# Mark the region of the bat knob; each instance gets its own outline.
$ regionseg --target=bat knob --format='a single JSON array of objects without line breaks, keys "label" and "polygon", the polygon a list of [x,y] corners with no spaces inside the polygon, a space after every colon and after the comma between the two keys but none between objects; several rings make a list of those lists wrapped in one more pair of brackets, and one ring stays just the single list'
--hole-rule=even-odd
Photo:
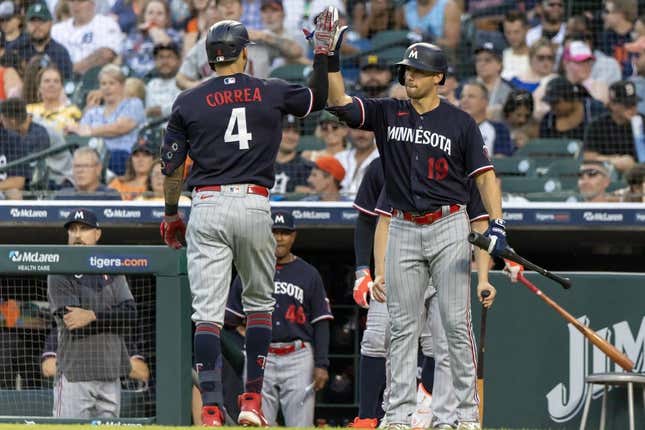
[{"label": "bat knob", "polygon": [[482,290],[481,297],[485,299],[486,298],[491,295],[489,290],[484,290],[483,292]]}]

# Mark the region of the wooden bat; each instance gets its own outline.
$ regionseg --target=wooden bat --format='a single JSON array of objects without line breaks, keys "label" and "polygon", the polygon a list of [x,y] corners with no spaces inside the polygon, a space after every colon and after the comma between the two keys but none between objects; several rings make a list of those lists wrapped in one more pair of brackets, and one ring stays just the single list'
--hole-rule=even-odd
[{"label": "wooden bat", "polygon": [[581,323],[553,300],[545,294],[533,284],[525,278],[521,271],[518,275],[518,280],[560,314],[566,320],[571,324],[614,362],[628,372],[632,372],[635,364],[623,353],[614,346],[601,337],[594,331],[587,326]]},{"label": "wooden bat", "polygon": [[[479,414],[480,424],[483,428],[484,410],[484,363],[485,341],[487,314],[487,308],[482,305],[480,328],[480,334],[477,364],[477,384],[476,386],[479,399]],[[484,298],[488,297],[490,293],[487,289],[480,294]]]},{"label": "wooden bat", "polygon": [[[560,284],[564,289],[568,289],[572,286],[570,279],[562,277],[547,270],[519,256],[512,248],[508,247],[500,253],[500,256],[523,265],[527,269],[532,270]],[[475,232],[471,232],[468,237],[469,242],[487,251],[490,244],[490,239],[483,235]]]}]

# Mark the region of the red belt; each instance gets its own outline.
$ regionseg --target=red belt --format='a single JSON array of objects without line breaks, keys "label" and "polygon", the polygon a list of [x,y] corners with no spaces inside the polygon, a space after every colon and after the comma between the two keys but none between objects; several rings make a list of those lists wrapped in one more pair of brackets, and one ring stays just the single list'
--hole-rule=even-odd
[{"label": "red belt", "polygon": [[408,212],[404,212],[393,208],[392,215],[395,216],[401,214],[404,220],[416,223],[416,224],[425,225],[431,224],[443,217],[457,212],[461,209],[461,205],[456,204],[449,206],[449,211],[444,215],[442,208],[435,211],[426,213],[421,215],[416,215]]},{"label": "red belt", "polygon": [[304,349],[306,346],[304,342],[297,342],[292,344],[281,347],[271,347],[270,345],[268,352],[272,354],[279,355],[286,355],[296,351],[300,349]]},{"label": "red belt", "polygon": [[[260,195],[265,197],[269,197],[269,190],[265,187],[254,185],[244,185],[247,189],[247,194],[251,194]],[[218,191],[216,192],[222,191],[222,185],[215,185],[213,186],[200,186],[195,188],[196,192],[211,191]],[[233,184],[229,187],[235,187]],[[227,187],[226,185],[223,187]]]}]

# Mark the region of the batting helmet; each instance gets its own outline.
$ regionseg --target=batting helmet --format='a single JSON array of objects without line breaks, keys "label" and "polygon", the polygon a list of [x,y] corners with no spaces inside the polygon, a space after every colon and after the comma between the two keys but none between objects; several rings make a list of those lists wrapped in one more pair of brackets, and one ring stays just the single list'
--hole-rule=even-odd
[{"label": "batting helmet", "polygon": [[248,31],[242,23],[232,20],[224,20],[218,22],[211,27],[208,32],[206,42],[206,50],[209,63],[218,63],[236,60],[240,54],[243,48],[254,43],[249,40]]},{"label": "batting helmet", "polygon": [[398,80],[401,85],[405,85],[405,67],[408,66],[420,70],[439,73],[443,73],[443,77],[438,85],[443,85],[445,81],[448,65],[447,58],[444,52],[437,46],[429,43],[421,42],[410,45],[405,51],[403,60],[397,63],[398,69]]}]

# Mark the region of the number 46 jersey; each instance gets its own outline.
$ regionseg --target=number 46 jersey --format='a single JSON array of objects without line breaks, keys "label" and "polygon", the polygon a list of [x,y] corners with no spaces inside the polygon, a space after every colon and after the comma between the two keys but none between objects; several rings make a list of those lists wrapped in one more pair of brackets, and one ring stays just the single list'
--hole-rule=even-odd
[{"label": "number 46 jersey", "polygon": [[169,175],[185,161],[187,154],[194,161],[188,181],[188,187],[249,183],[271,188],[274,183],[274,163],[282,136],[282,117],[287,114],[305,118],[310,112],[313,104],[313,92],[307,87],[291,84],[279,79],[258,79],[242,73],[208,79],[194,88],[182,92],[174,102],[161,151],[162,169],[165,175]]},{"label": "number 46 jersey", "polygon": [[[329,303],[320,274],[316,268],[298,257],[290,263],[276,266],[274,281],[274,291],[273,296],[276,302],[272,318],[273,323],[272,342],[287,342],[298,340],[312,342],[314,333],[313,324],[324,319],[333,319]],[[226,312],[245,319],[242,303],[242,283],[238,275],[234,281],[229,293]]]}]

